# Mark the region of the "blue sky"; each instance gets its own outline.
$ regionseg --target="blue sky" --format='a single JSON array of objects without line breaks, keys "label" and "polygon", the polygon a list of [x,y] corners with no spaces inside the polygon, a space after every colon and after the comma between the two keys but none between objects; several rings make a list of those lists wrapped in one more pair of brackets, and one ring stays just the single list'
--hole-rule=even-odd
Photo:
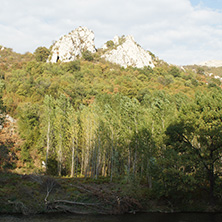
[{"label": "blue sky", "polygon": [[194,6],[198,6],[199,5],[203,7],[206,7],[211,8],[217,10],[222,10],[222,0],[191,0],[191,4]]},{"label": "blue sky", "polygon": [[17,52],[24,53],[28,51],[34,52],[37,47],[41,46],[45,46],[49,48],[53,41],[58,40],[61,36],[66,34],[80,26],[85,26],[94,31],[96,48],[100,48],[107,41],[112,39],[116,35],[133,35],[135,40],[139,44],[145,49],[150,51],[160,58],[169,63],[180,65],[192,64],[208,60],[222,60],[222,0],[141,0],[46,0],[0,0],[1,5],[0,10],[0,45],[11,48]]}]

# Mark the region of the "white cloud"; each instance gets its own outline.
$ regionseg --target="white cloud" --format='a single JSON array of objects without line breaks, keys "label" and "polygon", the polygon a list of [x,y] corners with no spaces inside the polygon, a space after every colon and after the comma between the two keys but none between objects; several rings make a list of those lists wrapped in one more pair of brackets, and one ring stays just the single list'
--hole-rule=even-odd
[{"label": "white cloud", "polygon": [[79,26],[86,26],[94,31],[96,46],[101,47],[103,43],[117,35],[126,35],[130,34],[134,36],[136,41],[144,48],[151,51],[155,54],[169,63],[180,64],[188,64],[208,59],[222,59],[222,12],[199,6],[195,7],[191,5],[189,0],[122,0],[55,0],[8,0],[2,2],[0,10],[0,44],[12,48],[18,52],[34,51],[39,46],[45,45],[49,47],[53,40],[57,40],[61,35],[66,34]]}]

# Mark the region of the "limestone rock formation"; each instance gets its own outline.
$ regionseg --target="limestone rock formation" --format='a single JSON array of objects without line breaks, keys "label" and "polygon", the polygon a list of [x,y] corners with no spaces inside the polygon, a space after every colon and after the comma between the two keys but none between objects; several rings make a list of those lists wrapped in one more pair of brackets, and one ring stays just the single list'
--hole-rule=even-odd
[{"label": "limestone rock formation", "polygon": [[222,67],[222,60],[212,60],[208,61],[202,62],[196,65],[202,66],[215,67]]},{"label": "limestone rock formation", "polygon": [[102,47],[105,52],[103,56],[102,54],[102,58],[106,58],[104,59],[110,62],[118,64],[125,68],[128,66],[134,66],[132,67],[142,68],[146,66],[154,67],[153,61],[151,56],[150,53],[137,44],[132,36],[121,37],[115,36],[113,40],[109,41]]},{"label": "limestone rock formation", "polygon": [[94,32],[85,27],[80,27],[72,31],[67,35],[62,36],[57,42],[53,45],[50,57],[49,57],[48,61],[54,63],[58,61],[65,62],[73,61],[82,56],[82,52],[87,50],[91,52],[91,53],[95,53],[96,51],[94,41]]}]

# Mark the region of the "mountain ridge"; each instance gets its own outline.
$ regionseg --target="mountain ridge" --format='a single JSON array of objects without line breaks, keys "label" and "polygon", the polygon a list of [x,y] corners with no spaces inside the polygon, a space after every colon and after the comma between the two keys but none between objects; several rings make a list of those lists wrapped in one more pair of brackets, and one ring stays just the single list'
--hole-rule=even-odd
[{"label": "mountain ridge", "polygon": [[197,65],[201,66],[214,67],[219,68],[217,67],[222,67],[222,60],[206,60],[208,61],[204,61],[197,64]]},{"label": "mountain ridge", "polygon": [[[154,67],[154,63],[152,57],[149,52],[145,50],[140,46],[136,43],[133,36],[126,36],[119,37],[115,35],[114,40],[107,41],[102,48],[104,53],[100,56],[107,61],[117,64],[125,68],[129,66],[140,68],[147,66]],[[72,31],[67,35],[63,35],[51,48],[51,54],[48,59],[48,62],[56,63],[57,61],[66,62],[77,60],[79,58],[81,58],[84,51],[88,51],[93,54],[97,51],[94,41],[95,37],[94,32],[86,27],[81,27],[81,26]],[[108,43],[110,44],[108,47]]]}]

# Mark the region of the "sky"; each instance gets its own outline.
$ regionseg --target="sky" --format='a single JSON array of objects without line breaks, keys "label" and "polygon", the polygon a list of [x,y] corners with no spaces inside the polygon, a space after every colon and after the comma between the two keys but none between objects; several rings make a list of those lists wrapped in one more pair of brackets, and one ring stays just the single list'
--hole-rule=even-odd
[{"label": "sky", "polygon": [[94,32],[96,48],[100,48],[107,41],[113,39],[115,35],[133,35],[136,42],[146,50],[150,51],[158,57],[171,64],[180,65],[196,64],[203,61],[212,60],[222,60],[222,0],[0,0],[0,45],[11,48],[16,52],[22,53],[29,52],[34,52],[37,47],[42,46],[49,48],[51,44],[62,36],[81,26],[87,27]]}]

